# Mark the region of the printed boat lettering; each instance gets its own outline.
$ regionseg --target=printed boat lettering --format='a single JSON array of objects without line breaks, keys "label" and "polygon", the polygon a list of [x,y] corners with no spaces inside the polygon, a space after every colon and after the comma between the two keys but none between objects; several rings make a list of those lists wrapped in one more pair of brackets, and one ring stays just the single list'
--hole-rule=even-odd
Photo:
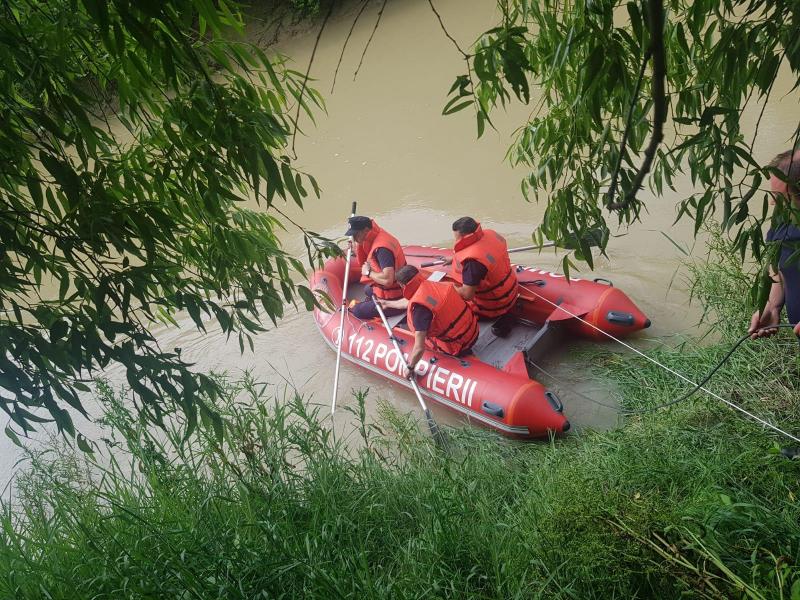
[{"label": "printed boat lettering", "polygon": [[[421,359],[414,368],[419,382],[432,391],[467,406],[471,406],[474,393],[477,386],[477,381],[449,369],[436,365],[431,365],[428,361]],[[402,376],[403,364],[396,350],[387,344],[354,333],[348,337],[348,353],[361,360],[393,374]],[[407,353],[403,353],[403,358],[408,359]]]}]

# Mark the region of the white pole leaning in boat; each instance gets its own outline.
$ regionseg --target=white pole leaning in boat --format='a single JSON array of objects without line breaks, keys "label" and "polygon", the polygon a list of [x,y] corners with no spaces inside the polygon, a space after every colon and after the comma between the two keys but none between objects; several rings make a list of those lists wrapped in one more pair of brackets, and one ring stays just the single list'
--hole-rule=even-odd
[{"label": "white pole leaning in boat", "polygon": [[[338,392],[338,382],[340,369],[342,346],[346,313],[348,312],[347,297],[350,264],[354,240],[351,234],[349,241],[346,256],[345,268],[343,281],[341,305],[341,313],[339,330],[337,344],[337,352],[331,409],[331,416],[334,416]],[[353,200],[351,210],[351,217],[355,216],[357,203]]]},{"label": "white pole leaning in boat", "polygon": [[[409,380],[426,418],[430,430],[435,442],[443,449],[445,446],[445,441],[444,434],[439,428],[424,400],[414,375],[411,375]],[[387,320],[384,312],[374,294],[371,297],[386,330],[390,340],[404,368],[408,371],[408,364],[405,356],[401,351],[397,340],[393,333],[392,329]]]}]

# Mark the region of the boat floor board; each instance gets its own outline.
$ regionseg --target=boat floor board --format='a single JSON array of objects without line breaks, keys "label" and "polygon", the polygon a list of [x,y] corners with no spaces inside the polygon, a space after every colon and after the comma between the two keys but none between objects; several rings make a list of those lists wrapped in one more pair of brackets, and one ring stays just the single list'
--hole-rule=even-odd
[{"label": "boat floor board", "polygon": [[505,337],[499,337],[493,333],[492,328],[494,321],[481,321],[479,337],[472,349],[474,355],[480,360],[497,368],[502,369],[518,352],[526,352],[534,346],[546,333],[547,327],[540,327],[516,322]]},{"label": "boat floor board", "polygon": [[387,316],[387,321],[392,329],[393,329],[406,319],[407,315],[405,312],[399,314],[391,316]]}]

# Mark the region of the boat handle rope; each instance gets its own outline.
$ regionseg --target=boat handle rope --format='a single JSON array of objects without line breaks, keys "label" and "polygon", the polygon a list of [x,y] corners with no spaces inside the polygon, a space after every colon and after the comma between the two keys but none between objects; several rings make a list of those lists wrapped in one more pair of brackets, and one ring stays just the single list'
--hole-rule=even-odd
[{"label": "boat handle rope", "polygon": [[[687,399],[695,393],[701,390],[754,420],[796,442],[800,443],[800,438],[782,429],[729,400],[704,387],[705,384],[751,334],[749,333],[741,337],[722,360],[714,367],[700,383],[695,383],[691,379],[660,362],[586,320],[542,296],[521,282],[520,286],[552,306],[561,310],[649,361],[686,382],[694,385],[693,389],[679,398],[647,410],[635,411],[639,412],[651,412],[664,407],[670,406]],[[788,323],[781,323],[777,325],[763,328],[761,329],[783,328],[796,326]],[[626,414],[635,414],[635,412],[626,412]]]},{"label": "boat handle rope", "polygon": [[[751,337],[752,333],[747,333],[740,338],[731,348],[727,354],[709,371],[705,377],[688,392],[677,398],[670,401],[647,408],[637,409],[619,409],[619,406],[614,406],[600,402],[576,390],[571,390],[576,394],[598,405],[611,409],[617,410],[619,414],[628,415],[633,415],[650,413],[679,403],[687,399],[700,390],[729,359],[744,341]],[[526,362],[547,376],[563,386],[564,384],[557,377],[529,359],[526,359]],[[761,331],[774,328],[793,328],[796,324],[784,323],[762,328],[756,331]]]},{"label": "boat handle rope", "polygon": [[580,397],[602,407],[613,410],[619,414],[629,415],[632,414],[636,414],[636,411],[621,410],[619,403],[616,405],[607,404],[595,399],[590,396],[579,391],[566,384],[558,377],[554,375],[526,356],[525,362],[540,372],[546,377],[554,382],[563,388]]}]

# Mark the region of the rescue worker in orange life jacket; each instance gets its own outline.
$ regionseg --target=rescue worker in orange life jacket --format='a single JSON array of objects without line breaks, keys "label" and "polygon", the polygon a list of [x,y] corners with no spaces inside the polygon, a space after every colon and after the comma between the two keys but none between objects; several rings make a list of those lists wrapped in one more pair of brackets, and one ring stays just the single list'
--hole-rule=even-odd
[{"label": "rescue worker in orange life jacket", "polygon": [[397,272],[397,281],[402,287],[403,299],[380,301],[382,307],[407,310],[407,321],[409,328],[414,334],[414,345],[407,362],[409,368],[403,375],[408,378],[423,355],[426,348],[457,356],[462,356],[468,353],[477,340],[479,332],[477,320],[471,309],[458,293],[452,283],[425,280],[416,267],[407,264]]},{"label": "rescue worker in orange life jacket", "polygon": [[456,288],[460,296],[471,303],[473,309],[479,318],[495,319],[504,315],[514,308],[519,293],[517,279],[511,264],[505,239],[493,230],[483,230],[478,222],[470,217],[462,217],[454,222],[452,226],[455,238],[453,275],[455,279],[461,281],[462,285]]},{"label": "rescue worker in orange life jacket", "polygon": [[[402,291],[395,279],[395,271],[407,264],[401,246],[397,239],[379,227],[374,220],[364,216],[354,216],[349,219],[349,228],[344,235],[351,236],[356,243],[356,256],[362,267],[361,283],[365,284],[365,292],[367,299],[354,305],[350,309],[353,315],[362,320],[366,320],[378,317],[377,311],[370,297],[373,293],[379,300],[394,300],[402,298]],[[386,315],[399,314],[400,310],[386,311]]]}]

